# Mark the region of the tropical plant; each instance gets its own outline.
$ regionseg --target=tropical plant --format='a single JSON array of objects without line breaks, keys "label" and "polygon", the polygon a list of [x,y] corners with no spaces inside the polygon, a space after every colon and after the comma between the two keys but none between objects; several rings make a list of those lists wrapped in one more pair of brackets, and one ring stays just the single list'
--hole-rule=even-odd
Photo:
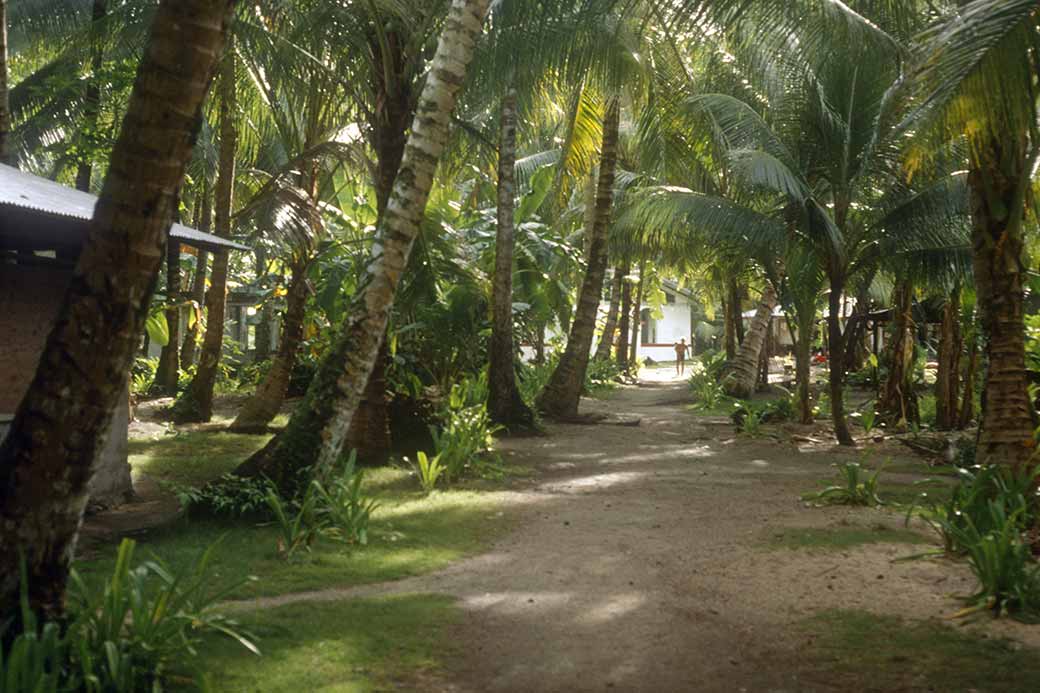
[{"label": "tropical plant", "polygon": [[820,491],[804,494],[801,499],[820,501],[827,504],[866,506],[882,506],[883,502],[878,494],[880,477],[885,465],[879,465],[875,471],[871,474],[865,471],[860,463],[853,462],[837,464],[839,484],[828,486]]},{"label": "tropical plant", "polygon": [[446,469],[440,463],[440,455],[435,455],[431,458],[423,451],[418,451],[416,465],[419,476],[420,484],[424,492],[428,494],[433,492],[436,488],[438,481]]}]

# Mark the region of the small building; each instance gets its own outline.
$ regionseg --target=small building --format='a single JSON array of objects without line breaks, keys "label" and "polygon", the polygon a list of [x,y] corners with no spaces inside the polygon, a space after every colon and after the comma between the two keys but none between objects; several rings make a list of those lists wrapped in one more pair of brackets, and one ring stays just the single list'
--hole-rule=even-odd
[{"label": "small building", "polygon": [[[97,197],[4,165],[0,165],[0,440],[5,433],[35,373],[40,355],[55,320],[76,262],[84,244]],[[122,401],[113,414],[112,429],[97,472],[91,484],[91,505],[112,505],[124,499],[132,491],[127,453],[129,398]],[[209,250],[249,248],[175,223],[170,232],[171,241]]]}]

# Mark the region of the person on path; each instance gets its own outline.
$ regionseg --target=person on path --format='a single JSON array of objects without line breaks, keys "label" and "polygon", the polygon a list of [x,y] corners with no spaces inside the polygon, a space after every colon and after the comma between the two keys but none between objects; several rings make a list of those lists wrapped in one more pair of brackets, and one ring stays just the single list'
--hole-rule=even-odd
[{"label": "person on path", "polygon": [[688,346],[685,341],[685,338],[681,338],[679,342],[674,345],[674,347],[676,354],[676,369],[677,375],[683,375],[685,370],[685,359],[688,348]]}]

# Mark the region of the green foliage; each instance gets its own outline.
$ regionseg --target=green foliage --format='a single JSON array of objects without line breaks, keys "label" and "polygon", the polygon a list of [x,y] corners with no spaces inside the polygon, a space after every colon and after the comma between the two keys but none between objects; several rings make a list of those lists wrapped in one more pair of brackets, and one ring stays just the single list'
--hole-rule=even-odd
[{"label": "green foliage", "polygon": [[761,433],[762,425],[765,412],[761,409],[757,408],[747,410],[738,427],[739,432],[749,437],[758,437]]},{"label": "green foliage", "polygon": [[159,362],[159,357],[148,358],[139,356],[134,361],[131,367],[130,390],[133,395],[143,395],[148,391],[154,382]]},{"label": "green foliage", "polygon": [[174,492],[182,506],[189,512],[231,517],[248,517],[266,514],[270,509],[267,498],[269,493],[274,487],[270,480],[241,477],[229,473],[223,475],[218,479],[201,487],[168,483],[164,485]]},{"label": "green foliage", "polygon": [[210,545],[185,572],[175,572],[159,561],[148,561],[137,566],[132,565],[135,542],[125,539],[120,546],[111,576],[102,586],[90,588],[74,570],[70,580],[67,630],[53,622],[40,623],[29,608],[24,567],[22,594],[22,632],[14,636],[7,652],[0,657],[0,683],[5,693],[45,693],[61,691],[128,692],[144,690],[163,691],[164,682],[174,674],[182,677],[194,668],[203,637],[209,634],[224,634],[255,654],[259,654],[249,635],[243,632],[235,622],[216,612],[214,606],[240,585],[234,584],[212,588],[209,565],[217,545]]},{"label": "green foliage", "polygon": [[319,498],[319,513],[325,535],[342,541],[346,543],[364,545],[368,543],[368,529],[372,514],[380,505],[373,499],[367,497],[363,491],[364,471],[356,469],[356,451],[351,451],[346,465],[338,476],[325,484],[314,481],[313,486]]},{"label": "green foliage", "polygon": [[925,493],[908,512],[907,520],[916,513],[937,532],[947,553],[964,555],[978,580],[978,590],[968,598],[969,607],[964,613],[988,609],[999,615],[1012,614],[1031,621],[1040,617],[1040,569],[1032,553],[1030,538],[1040,517],[1036,487],[1040,474],[1040,466],[1026,472],[1003,466],[981,466],[958,469],[960,480],[945,500],[931,502]]},{"label": "green foliage", "polygon": [[439,479],[444,472],[444,468],[440,463],[440,455],[434,455],[431,459],[424,451],[417,451],[417,468],[421,486],[424,492],[429,493],[433,492]]},{"label": "green foliage", "polygon": [[702,371],[691,376],[689,380],[690,386],[694,400],[694,408],[704,411],[715,411],[728,399],[723,386],[712,376],[707,371]]},{"label": "green foliage", "polygon": [[290,562],[301,550],[308,551],[320,535],[322,527],[319,521],[319,515],[317,507],[318,493],[312,483],[306,489],[298,503],[282,499],[273,488],[268,491],[266,499],[274,519],[275,525],[279,530],[277,549],[279,556]]},{"label": "green foliage", "polygon": [[712,379],[717,381],[727,362],[725,351],[707,350],[699,356],[703,374]]},{"label": "green foliage", "polygon": [[829,504],[863,506],[875,506],[883,504],[878,492],[880,476],[885,465],[881,465],[871,474],[865,471],[859,462],[837,464],[839,484],[829,486],[817,492],[802,495],[803,500],[815,500]]},{"label": "green foliage", "polygon": [[866,434],[869,435],[875,427],[877,420],[877,414],[872,405],[866,409],[862,414],[860,420]]},{"label": "green foliage", "polygon": [[440,426],[429,426],[435,452],[443,469],[443,477],[449,482],[462,476],[468,471],[486,469],[489,463],[494,434],[499,428],[492,424],[487,408],[487,387],[486,374],[475,379],[467,378],[454,385],[442,404],[438,417]]},{"label": "green foliage", "polygon": [[528,406],[535,410],[535,401],[548,382],[558,362],[558,356],[554,354],[546,358],[545,363],[537,363],[533,362],[525,363],[518,369],[518,386],[521,395]]},{"label": "green foliage", "polygon": [[925,394],[918,397],[918,407],[920,423],[925,426],[934,427],[936,423],[937,409],[937,400],[933,393]]},{"label": "green foliage", "polygon": [[613,359],[593,359],[589,361],[585,376],[584,390],[586,394],[594,396],[614,389],[624,372]]}]

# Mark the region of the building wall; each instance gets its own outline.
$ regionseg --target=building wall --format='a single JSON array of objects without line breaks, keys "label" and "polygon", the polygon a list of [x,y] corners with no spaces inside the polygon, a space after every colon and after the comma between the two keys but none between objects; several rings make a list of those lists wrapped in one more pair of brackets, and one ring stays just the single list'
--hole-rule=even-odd
[{"label": "building wall", "polygon": [[[59,310],[66,286],[71,276],[71,270],[40,266],[5,264],[0,267],[0,392],[0,440],[5,435],[13,414],[28,388],[35,373],[41,352]],[[125,398],[117,408],[108,440],[101,456],[101,462],[91,486],[91,505],[112,505],[126,498],[132,491],[127,453],[128,402]]]}]

